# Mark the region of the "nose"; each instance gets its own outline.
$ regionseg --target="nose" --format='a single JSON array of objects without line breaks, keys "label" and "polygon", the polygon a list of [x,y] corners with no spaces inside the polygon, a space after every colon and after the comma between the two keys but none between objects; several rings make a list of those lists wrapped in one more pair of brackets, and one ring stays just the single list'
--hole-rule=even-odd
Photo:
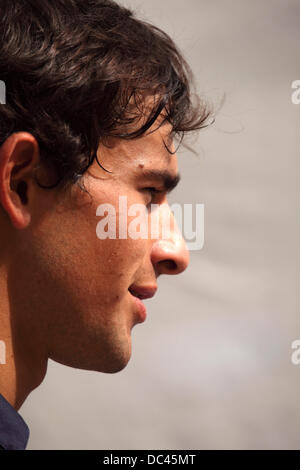
[{"label": "nose", "polygon": [[173,229],[168,231],[167,235],[155,241],[152,246],[151,253],[151,260],[156,272],[157,276],[161,274],[167,274],[172,275],[179,274],[187,268],[189,263],[189,253],[186,244],[178,227],[175,219],[170,210]]}]

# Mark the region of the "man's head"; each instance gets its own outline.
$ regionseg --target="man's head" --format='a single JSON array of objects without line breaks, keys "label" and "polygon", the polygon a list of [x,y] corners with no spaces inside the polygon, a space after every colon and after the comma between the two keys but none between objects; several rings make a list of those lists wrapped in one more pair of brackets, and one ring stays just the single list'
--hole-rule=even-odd
[{"label": "man's head", "polygon": [[[201,127],[208,117],[206,107],[192,105],[190,93],[190,70],[171,39],[159,29],[135,19],[130,11],[109,0],[14,0],[0,0],[0,79],[6,83],[6,105],[0,106],[0,177],[1,269],[0,292],[7,290],[8,306],[15,349],[33,359],[39,354],[70,366],[107,372],[116,372],[126,366],[131,354],[131,328],[144,319],[142,309],[134,294],[148,297],[155,293],[159,274],[178,274],[188,266],[188,252],[167,204],[167,191],[178,182],[178,170],[173,140]],[[127,205],[142,204],[147,210],[147,219],[153,219],[152,203],[158,204],[159,225],[163,224],[163,214],[169,211],[172,224],[167,239],[159,237],[142,239],[122,238],[100,240],[96,235],[97,207],[101,204],[110,204],[116,208],[118,233],[121,196],[127,198]]]}]

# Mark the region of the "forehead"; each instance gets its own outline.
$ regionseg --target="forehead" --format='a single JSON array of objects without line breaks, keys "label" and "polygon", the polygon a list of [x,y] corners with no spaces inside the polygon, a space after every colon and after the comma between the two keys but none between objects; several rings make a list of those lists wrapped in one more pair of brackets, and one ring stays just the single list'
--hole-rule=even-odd
[{"label": "forehead", "polygon": [[172,140],[172,127],[169,123],[165,123],[159,127],[157,121],[144,135],[138,138],[129,140],[115,138],[111,138],[104,143],[100,144],[98,151],[98,158],[100,162],[107,170],[116,172],[127,171],[125,170],[137,172],[141,169],[147,170],[148,169],[158,168],[161,170],[167,170],[175,174],[177,173],[177,160],[176,155],[169,152],[167,148],[173,152],[174,148]]}]

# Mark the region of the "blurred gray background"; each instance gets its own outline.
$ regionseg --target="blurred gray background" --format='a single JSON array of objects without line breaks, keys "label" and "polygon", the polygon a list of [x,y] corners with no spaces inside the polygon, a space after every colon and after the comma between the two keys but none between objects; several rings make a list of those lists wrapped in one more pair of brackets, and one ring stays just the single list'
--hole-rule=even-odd
[{"label": "blurred gray background", "polygon": [[300,338],[300,259],[299,142],[300,106],[291,103],[291,82],[300,78],[300,0],[150,0],[125,0],[121,2],[134,8],[139,16],[163,28],[174,38],[193,68],[199,92],[215,103],[226,97],[215,124],[190,142],[197,151],[198,157],[183,149],[178,154],[179,166],[184,178],[169,202],[205,203],[205,245],[201,251],[192,251],[190,268],[179,276],[160,277],[157,297],[147,302],[148,314],[147,321],[132,330],[133,346],[132,357],[127,367],[118,374],[109,375],[72,369],[50,361],[47,375],[42,385],[31,394],[19,411],[29,425],[31,433],[28,449],[300,449],[300,367],[291,363],[291,341]]}]

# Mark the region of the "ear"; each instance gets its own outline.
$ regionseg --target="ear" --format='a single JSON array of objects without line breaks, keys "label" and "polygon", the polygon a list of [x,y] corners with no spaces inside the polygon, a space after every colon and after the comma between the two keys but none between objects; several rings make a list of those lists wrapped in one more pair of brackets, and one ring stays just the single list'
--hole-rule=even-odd
[{"label": "ear", "polygon": [[10,135],[0,148],[0,202],[10,219],[15,228],[20,229],[26,228],[31,221],[30,200],[34,183],[34,170],[39,161],[39,150],[37,142],[34,136],[26,132],[20,132]]}]

